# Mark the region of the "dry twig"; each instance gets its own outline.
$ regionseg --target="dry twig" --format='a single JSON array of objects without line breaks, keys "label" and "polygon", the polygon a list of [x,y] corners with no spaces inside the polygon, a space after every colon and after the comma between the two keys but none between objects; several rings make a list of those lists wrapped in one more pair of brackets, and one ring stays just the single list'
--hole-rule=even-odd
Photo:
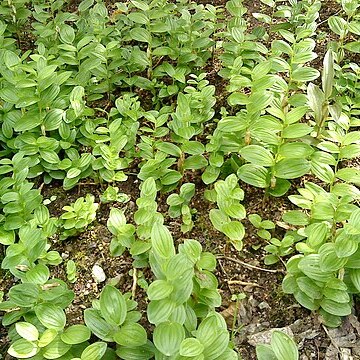
[{"label": "dry twig", "polygon": [[132,297],[133,301],[135,299],[137,283],[137,269],[135,268],[133,268],[133,276],[132,293]]},{"label": "dry twig", "polygon": [[282,270],[275,270],[262,268],[254,265],[249,264],[240,260],[226,256],[219,256],[218,259],[225,259],[239,264],[243,266],[251,269],[255,269],[261,271],[272,273],[281,273],[284,271]]}]

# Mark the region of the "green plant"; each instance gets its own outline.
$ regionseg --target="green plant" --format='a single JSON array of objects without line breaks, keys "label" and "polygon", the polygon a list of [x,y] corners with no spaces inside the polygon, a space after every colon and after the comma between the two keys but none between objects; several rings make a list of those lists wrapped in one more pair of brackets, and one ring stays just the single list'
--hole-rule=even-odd
[{"label": "green plant", "polygon": [[272,236],[272,234],[269,230],[275,229],[275,223],[269,220],[262,220],[258,214],[251,214],[247,217],[251,223],[257,230],[257,235],[268,243],[263,249],[270,254],[265,255],[264,260],[265,265],[271,265],[277,263],[281,258],[290,254],[293,252],[294,237],[297,236],[292,231],[288,231],[285,237],[281,240]]},{"label": "green plant", "polygon": [[250,214],[249,213],[248,218],[251,223],[257,229],[257,235],[261,238],[266,240],[270,240],[271,238],[271,232],[268,230],[273,230],[275,227],[275,223],[270,220],[262,220],[262,218],[257,214]]},{"label": "green plant", "polygon": [[339,37],[338,41],[333,43],[333,45],[338,55],[339,62],[343,60],[345,55],[345,51],[353,52],[358,53],[358,43],[355,41],[346,41],[351,37],[348,35],[352,34],[359,35],[359,30],[358,26],[359,22],[359,18],[357,9],[359,5],[355,0],[351,0],[349,1],[341,1],[342,11],[343,9],[343,14],[331,16],[328,20],[328,24],[332,32],[333,32]]},{"label": "green plant", "polygon": [[124,203],[129,202],[130,198],[127,194],[123,193],[119,193],[119,188],[115,186],[108,186],[105,191],[104,191],[100,197],[101,204],[102,203],[106,203],[117,202]]},{"label": "green plant", "polygon": [[140,197],[136,201],[138,208],[134,215],[134,219],[137,225],[136,230],[137,236],[142,240],[146,242],[150,241],[151,231],[154,224],[163,222],[163,217],[157,210],[157,205],[156,198],[157,192],[156,183],[154,178],[149,178],[142,183],[141,188]]},{"label": "green plant", "polygon": [[269,240],[269,244],[264,247],[264,250],[270,254],[265,255],[264,259],[264,263],[267,265],[271,265],[277,263],[281,258],[290,254],[294,251],[293,247],[294,243],[294,237],[290,235],[286,235],[283,239],[272,238]]},{"label": "green plant", "polygon": [[96,213],[98,206],[93,195],[88,194],[85,198],[83,197],[78,198],[73,204],[62,207],[65,212],[59,217],[62,221],[62,226],[63,230],[59,238],[63,240],[69,237],[75,236],[82,232],[86,229],[88,225],[94,221],[96,217]]},{"label": "green plant", "polygon": [[25,0],[11,0],[5,1],[6,0],[0,2],[0,15],[2,15],[3,19],[8,23],[10,31],[16,33],[18,41],[20,41],[20,33],[22,28],[30,16],[31,12],[25,5],[27,1]]},{"label": "green plant", "polygon": [[[62,346],[60,351],[59,344],[63,342],[60,338],[64,328],[66,320],[63,309],[69,305],[74,297],[73,291],[68,290],[64,282],[58,279],[53,279],[49,280],[50,273],[48,268],[45,265],[39,264],[32,268],[24,271],[23,283],[13,286],[7,295],[8,300],[0,302],[0,309],[6,312],[2,319],[2,323],[5,327],[15,323],[16,333],[10,333],[10,339],[12,343],[9,350],[10,355],[20,358],[29,358],[38,353],[43,354],[47,352],[56,352],[65,350],[64,353],[69,350],[71,346],[66,345]],[[39,339],[40,332],[42,334]]]},{"label": "green plant", "polygon": [[[216,261],[214,255],[202,250],[213,247],[207,231],[197,240],[185,239],[167,228],[163,200],[167,197],[170,217],[182,217],[181,231],[198,234],[205,224],[192,221],[191,204],[197,204],[201,192],[211,201],[210,222],[240,251],[246,230],[242,222],[246,214],[244,205],[258,201],[257,194],[264,194],[263,205],[267,206],[268,195],[277,196],[280,203],[288,190],[298,188],[299,194],[288,197],[300,209],[284,212],[282,226],[287,229],[282,238],[275,238],[274,223],[253,213],[248,217],[260,237],[267,242],[265,263],[270,265],[290,255],[282,288],[308,309],[319,312],[325,325],[339,326],[341,318],[352,311],[353,297],[359,295],[359,175],[355,159],[360,155],[359,88],[360,70],[355,57],[359,52],[359,3],[355,0],[337,0],[341,8],[326,20],[329,28],[322,26],[325,2],[317,0],[261,1],[263,12],[249,12],[242,0],[230,0],[224,5],[199,4],[192,1],[132,0],[111,5],[101,0],[84,0],[75,4],[62,0],[0,0],[0,221],[1,269],[16,280],[9,290],[0,292],[1,325],[8,327],[9,355],[17,358],[78,360],[191,359],[236,359],[234,325],[230,336],[223,318],[216,311],[222,300],[215,275]],[[124,294],[107,284],[91,309],[85,310],[87,325],[66,325],[65,313],[74,296],[63,281],[55,278],[52,266],[62,263],[57,240],[79,235],[95,220],[98,205],[92,195],[79,198],[56,217],[59,196],[55,195],[57,185],[66,190],[86,185],[99,184],[101,204],[115,202],[106,224],[113,236],[110,245],[110,255],[119,256],[127,251],[132,258],[132,268],[125,272],[133,279],[132,294]],[[258,348],[259,358],[297,359],[296,345],[284,335],[274,332],[272,345]],[[138,323],[143,307],[136,310],[137,285],[147,292],[149,335]],[[73,282],[77,277],[74,259],[69,258],[64,264],[68,281]],[[128,196],[118,190],[140,188],[134,213]],[[322,65],[318,59],[325,40],[331,38]],[[317,179],[312,183],[302,176],[309,174]],[[202,218],[205,207],[200,203],[198,209]]]},{"label": "green plant", "polygon": [[49,251],[50,246],[45,235],[41,229],[28,225],[26,226],[22,226],[16,236],[14,231],[1,231],[1,244],[8,246],[6,255],[3,259],[1,265],[2,269],[8,269],[12,274],[21,279],[22,279],[27,275],[23,272],[32,269],[39,262],[40,264],[59,265],[62,261],[60,254],[56,251]]},{"label": "green plant", "polygon": [[96,336],[102,340],[108,342],[115,342],[117,345],[117,353],[126,352],[140,348],[147,344],[147,335],[145,330],[138,322],[141,316],[140,312],[133,310],[138,306],[136,302],[130,299],[130,294],[123,294],[113,286],[106,285],[101,293],[99,300],[93,301],[93,308],[85,309],[84,316],[85,323],[89,330]]},{"label": "green plant", "polygon": [[123,211],[119,209],[112,208],[107,222],[107,226],[109,230],[114,236],[111,241],[110,246],[110,252],[112,256],[120,256],[124,252],[126,248],[131,248],[131,247],[135,240],[134,234],[135,232],[135,227],[131,224],[127,224],[126,218]]},{"label": "green plant", "polygon": [[24,154],[20,152],[9,159],[4,159],[0,160],[0,171],[4,174],[12,173],[11,177],[4,177],[0,183],[1,207],[3,214],[0,218],[1,227],[6,231],[10,231],[18,229],[27,224],[33,217],[34,210],[41,204],[42,198],[38,190],[33,188],[33,183],[27,182],[26,178],[29,173],[29,166],[31,162],[29,158],[24,158]]},{"label": "green plant", "polygon": [[169,215],[173,218],[182,217],[182,221],[181,230],[184,233],[191,231],[194,225],[192,219],[193,211],[190,209],[189,204],[191,200],[195,193],[195,184],[191,183],[186,183],[181,186],[179,194],[171,194],[167,199],[167,203],[169,206]]},{"label": "green plant", "polygon": [[66,272],[68,281],[72,283],[76,282],[77,278],[77,274],[76,265],[74,261],[72,260],[68,260],[66,264]]},{"label": "green plant", "polygon": [[228,176],[225,180],[219,180],[214,184],[214,189],[206,192],[207,199],[216,203],[219,208],[210,210],[209,216],[212,223],[215,228],[226,235],[229,239],[231,243],[237,250],[241,250],[243,245],[242,240],[245,234],[245,230],[243,225],[239,220],[245,219],[246,213],[245,208],[240,202],[244,197],[244,191],[239,187],[237,175],[233,174]]},{"label": "green plant", "polygon": [[[226,356],[230,359],[236,358],[235,353],[230,349],[229,336],[224,319],[218,314],[214,313],[214,308],[221,304],[221,299],[218,292],[216,279],[212,273],[216,265],[215,257],[210,253],[203,252],[200,244],[194,240],[187,240],[179,246],[179,251],[176,253],[172,237],[168,229],[163,224],[154,224],[151,233],[151,247],[149,258],[151,268],[156,278],[150,285],[147,291],[150,302],[147,309],[147,315],[150,323],[155,324],[153,340],[155,346],[160,353],[167,356],[181,355],[186,356],[202,356],[208,359],[215,359],[220,356]],[[197,317],[203,320],[198,326]],[[168,340],[169,333],[174,334]],[[194,354],[189,350],[193,348]]]},{"label": "green plant", "polygon": [[322,90],[316,85],[312,83],[309,84],[307,90],[308,102],[310,107],[314,113],[314,117],[316,125],[315,129],[316,131],[316,138],[318,138],[323,130],[324,126],[329,114],[329,100],[332,95],[333,90],[334,74],[334,63],[332,50],[328,50],[324,58],[324,66],[322,76]]},{"label": "green plant", "polygon": [[[357,235],[359,230],[359,208],[351,202],[353,198],[349,193],[350,187],[337,187],[329,193],[313,183],[307,183],[304,189],[299,190],[302,195],[293,195],[288,198],[302,208],[309,210],[308,214],[298,210],[292,210],[283,215],[284,220],[296,226],[300,226],[298,233],[303,239],[295,245],[300,254],[293,256],[287,263],[287,274],[283,282],[283,288],[286,293],[291,293],[305,307],[312,310],[318,310],[324,322],[329,326],[335,327],[339,325],[342,317],[351,313],[352,295],[359,292],[358,278],[359,274],[357,261],[358,249]],[[341,223],[342,227],[337,226]]]}]

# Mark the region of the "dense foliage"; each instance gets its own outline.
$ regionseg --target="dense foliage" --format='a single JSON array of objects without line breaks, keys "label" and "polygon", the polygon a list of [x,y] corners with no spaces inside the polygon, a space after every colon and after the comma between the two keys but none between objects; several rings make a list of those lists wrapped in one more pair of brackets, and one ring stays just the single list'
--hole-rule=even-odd
[{"label": "dense foliage", "polygon": [[[247,217],[244,201],[244,184],[264,189],[266,200],[286,195],[296,179],[307,175],[307,182],[288,198],[298,209],[282,214],[287,230],[283,238],[272,237],[273,222],[254,214],[247,216],[266,244],[266,265],[287,260],[283,291],[293,295],[302,306],[317,311],[326,325],[333,327],[340,325],[342,317],[351,314],[354,295],[360,294],[360,210],[357,204],[360,197],[360,169],[352,166],[352,160],[360,156],[360,68],[355,59],[360,52],[360,13],[358,0],[338,0],[341,12],[325,20],[328,33],[321,30],[319,15],[322,1],[316,0],[262,1],[265,13],[253,13],[258,25],[250,27],[244,16],[247,10],[241,0],[229,0],[224,7],[197,4],[186,0],[132,0],[109,6],[100,0],[83,0],[76,8],[63,0],[2,0],[0,4],[0,243],[4,250],[1,268],[11,273],[16,281],[7,294],[0,293],[2,325],[9,328],[10,347],[7,352],[15,358],[46,359],[166,359],[229,360],[238,358],[225,321],[216,310],[221,304],[215,271],[217,259],[196,240],[187,239],[176,245],[158,207],[158,194],[166,193],[170,218],[181,218],[181,231],[186,234],[194,227],[192,199],[197,190],[187,175],[200,176],[207,189],[203,196],[215,204],[209,215],[214,228],[227,236],[230,245],[241,251],[246,230],[242,221]],[[64,260],[52,247],[54,238],[68,241],[82,232],[94,221],[99,205],[90,194],[64,207],[61,217],[52,217],[37,185],[60,181],[66,191],[88,178],[100,184],[110,183],[99,203],[124,203],[130,199],[117,188],[134,171],[141,183],[134,218],[128,221],[121,206],[112,208],[107,224],[113,236],[110,248],[112,257],[128,252],[132,256],[134,269],[150,268],[154,278],[147,290],[147,319],[151,326],[147,330],[138,322],[143,317],[130,293],[123,294],[112,285],[106,285],[92,307],[84,311],[84,324],[67,326],[65,310],[75,297],[66,282],[76,282],[76,264],[70,259],[65,263],[67,279],[52,278],[51,268]],[[298,356],[296,345],[284,333],[274,332],[271,344],[257,347],[258,359],[296,360]],[[208,75],[217,71],[226,87],[219,93]]]}]

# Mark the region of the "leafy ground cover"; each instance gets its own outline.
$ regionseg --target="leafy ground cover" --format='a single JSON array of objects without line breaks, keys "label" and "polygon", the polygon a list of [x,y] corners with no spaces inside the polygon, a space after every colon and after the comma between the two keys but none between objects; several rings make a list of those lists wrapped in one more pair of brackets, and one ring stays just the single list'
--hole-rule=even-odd
[{"label": "leafy ground cover", "polygon": [[360,109],[360,5],[355,0],[327,1],[308,0],[274,1],[146,1],[108,2],[85,0],[80,2],[7,0],[0,2],[0,207],[0,276],[0,358],[59,359],[250,359],[340,359],[360,357],[359,335],[360,249],[359,169],[360,143],[359,119]]}]

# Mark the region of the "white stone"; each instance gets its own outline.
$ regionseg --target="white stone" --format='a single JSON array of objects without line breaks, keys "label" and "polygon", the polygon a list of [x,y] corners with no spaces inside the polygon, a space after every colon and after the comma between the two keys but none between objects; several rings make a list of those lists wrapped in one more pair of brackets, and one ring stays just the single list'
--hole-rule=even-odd
[{"label": "white stone", "polygon": [[106,280],[106,276],[104,270],[97,264],[93,266],[92,273],[94,280],[98,283],[104,282]]}]

